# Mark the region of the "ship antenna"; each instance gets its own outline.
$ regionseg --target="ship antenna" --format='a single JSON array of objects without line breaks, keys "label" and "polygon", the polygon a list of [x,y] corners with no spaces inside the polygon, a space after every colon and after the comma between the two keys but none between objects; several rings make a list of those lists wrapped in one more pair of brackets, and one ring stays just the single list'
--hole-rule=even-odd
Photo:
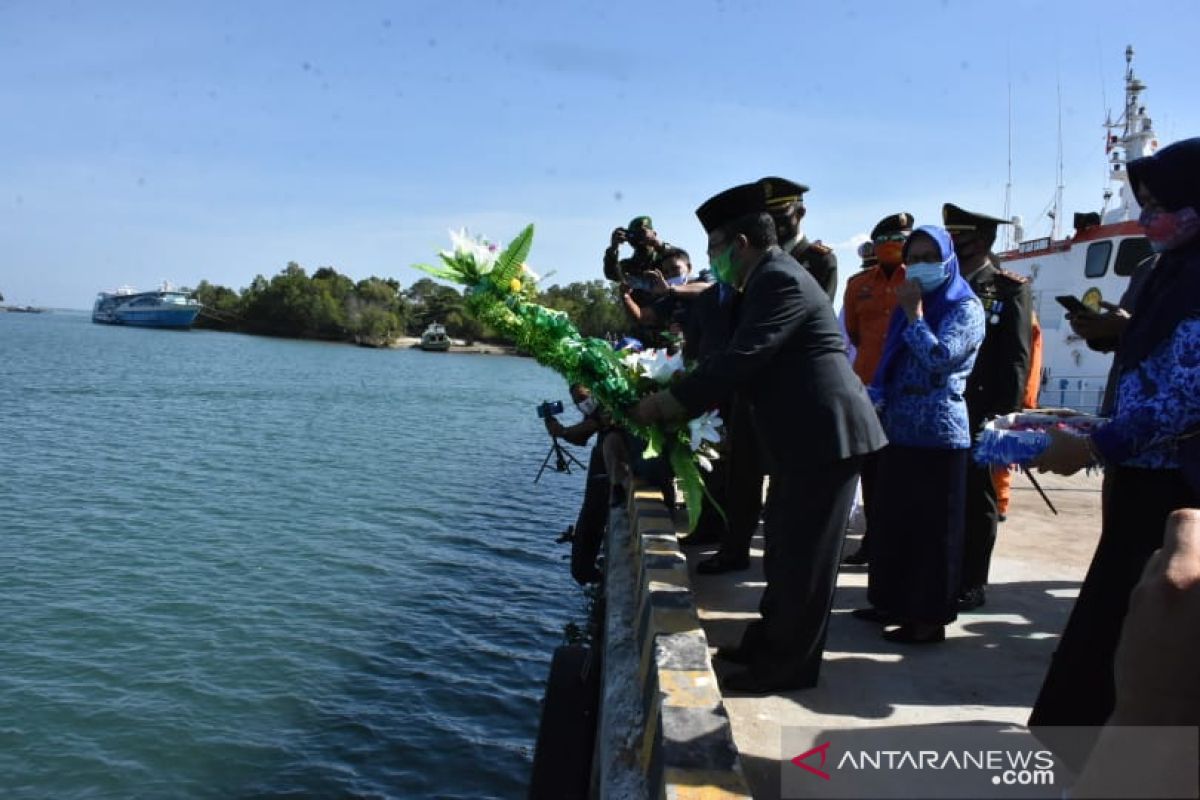
[{"label": "ship antenna", "polygon": [[1064,183],[1063,148],[1061,86],[1061,76],[1059,72],[1057,79],[1058,114],[1057,155],[1057,184],[1052,217],[1052,226],[1051,239],[1056,240],[1059,235]]},{"label": "ship antenna", "polygon": [[[1012,183],[1012,133],[1013,133],[1011,61],[1011,50],[1010,48],[1008,67],[1008,134],[1007,157],[1007,181],[1005,189],[1005,195],[1003,217],[1007,220],[1011,219]],[[1004,251],[1012,249],[1013,245],[1011,227],[1006,225]]]}]

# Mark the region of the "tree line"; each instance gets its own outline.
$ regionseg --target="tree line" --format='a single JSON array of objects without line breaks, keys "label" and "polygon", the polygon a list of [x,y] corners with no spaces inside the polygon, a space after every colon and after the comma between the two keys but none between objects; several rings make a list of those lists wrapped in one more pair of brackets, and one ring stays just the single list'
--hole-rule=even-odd
[{"label": "tree line", "polygon": [[[502,336],[468,316],[464,310],[464,294],[457,289],[424,277],[406,289],[393,278],[370,277],[356,282],[331,267],[320,267],[310,277],[301,265],[292,262],[269,280],[260,274],[241,292],[202,280],[193,293],[204,308],[194,324],[198,327],[284,337],[356,342],[377,347],[401,336],[418,336],[432,323],[442,323],[451,337],[469,341],[505,342]],[[539,294],[538,303],[566,312],[584,336],[624,335],[631,327],[614,287],[604,280],[550,286]]]}]

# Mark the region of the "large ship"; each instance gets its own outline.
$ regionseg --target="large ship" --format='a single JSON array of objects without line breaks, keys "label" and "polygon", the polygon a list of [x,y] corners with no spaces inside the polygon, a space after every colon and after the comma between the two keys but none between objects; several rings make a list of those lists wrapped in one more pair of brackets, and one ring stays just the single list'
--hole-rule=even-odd
[{"label": "large ship", "polygon": [[1140,95],[1148,88],[1132,72],[1133,49],[1126,47],[1125,106],[1119,119],[1105,121],[1109,179],[1116,185],[1104,191],[1101,211],[1074,214],[1074,234],[1062,239],[1051,236],[1021,241],[1019,218],[1014,218],[1017,246],[998,255],[1006,268],[1031,278],[1034,304],[1043,332],[1043,361],[1040,401],[1042,406],[1067,407],[1094,413],[1101,403],[1112,355],[1095,351],[1071,331],[1056,297],[1070,294],[1097,311],[1102,301],[1118,303],[1135,268],[1153,254],[1137,220],[1140,212],[1126,169],[1128,161],[1155,153],[1160,145]]},{"label": "large ship", "polygon": [[187,293],[175,289],[165,281],[157,291],[138,292],[127,285],[112,292],[100,292],[93,307],[92,319],[94,323],[125,325],[160,328],[188,329],[201,309],[201,304]]}]

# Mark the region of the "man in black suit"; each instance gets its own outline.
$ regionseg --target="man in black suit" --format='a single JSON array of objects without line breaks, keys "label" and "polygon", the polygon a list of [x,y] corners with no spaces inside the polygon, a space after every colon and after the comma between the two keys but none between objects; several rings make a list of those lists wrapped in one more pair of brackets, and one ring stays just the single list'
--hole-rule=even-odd
[{"label": "man in black suit", "polygon": [[887,441],[863,386],[851,370],[838,324],[822,287],[792,257],[780,250],[762,184],[744,184],[710,198],[696,212],[708,235],[708,253],[714,276],[737,289],[731,343],[709,356],[674,388],[649,396],[632,409],[633,419],[645,423],[694,417],[738,391],[744,395],[770,483],[764,524],[766,588],[760,603],[761,620],[750,624],[738,648],[721,650],[717,656],[749,666],[747,671],[728,676],[725,686],[734,690],[763,693],[814,686],[818,678],[845,527],[863,455],[879,450]]}]

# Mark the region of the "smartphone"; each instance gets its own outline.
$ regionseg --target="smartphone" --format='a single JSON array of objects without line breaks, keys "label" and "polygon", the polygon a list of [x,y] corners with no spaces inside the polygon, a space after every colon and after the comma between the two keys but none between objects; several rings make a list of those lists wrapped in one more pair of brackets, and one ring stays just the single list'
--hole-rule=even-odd
[{"label": "smartphone", "polygon": [[1071,314],[1094,314],[1095,312],[1087,306],[1079,299],[1070,295],[1055,296],[1055,300]]}]

